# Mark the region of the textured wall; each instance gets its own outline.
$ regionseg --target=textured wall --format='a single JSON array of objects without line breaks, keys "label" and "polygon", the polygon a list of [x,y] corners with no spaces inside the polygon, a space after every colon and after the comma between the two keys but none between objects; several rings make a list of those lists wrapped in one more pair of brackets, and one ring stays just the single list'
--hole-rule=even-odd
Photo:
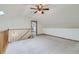
[{"label": "textured wall", "polygon": [[[47,6],[51,9],[49,11],[45,11],[45,14],[44,15],[36,14],[32,17],[34,17],[38,19],[42,24],[44,27],[48,27],[61,28],[79,28],[79,5],[72,4],[74,5],[70,4],[63,4],[65,5],[62,4],[58,5],[60,4],[56,5],[58,4],[54,5],[49,5]],[[53,16],[53,14],[54,14],[54,15]]]}]

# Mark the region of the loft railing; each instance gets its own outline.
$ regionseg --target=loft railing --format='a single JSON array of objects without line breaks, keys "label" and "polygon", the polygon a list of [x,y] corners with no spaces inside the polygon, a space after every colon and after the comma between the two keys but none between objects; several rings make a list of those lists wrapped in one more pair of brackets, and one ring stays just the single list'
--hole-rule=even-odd
[{"label": "loft railing", "polygon": [[7,41],[12,42],[20,40],[23,40],[31,37],[31,28],[21,28],[17,29],[9,29],[9,40]]}]

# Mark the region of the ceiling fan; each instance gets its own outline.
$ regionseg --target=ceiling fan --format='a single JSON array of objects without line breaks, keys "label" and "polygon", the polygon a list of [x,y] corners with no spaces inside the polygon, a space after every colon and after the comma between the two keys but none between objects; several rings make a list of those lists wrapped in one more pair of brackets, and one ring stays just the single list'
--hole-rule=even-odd
[{"label": "ceiling fan", "polygon": [[32,9],[36,10],[34,13],[40,12],[38,13],[44,14],[45,9],[46,10],[50,10],[49,9],[48,7],[44,7],[46,6],[42,4],[37,4],[39,5],[35,5],[35,7],[29,9]]}]

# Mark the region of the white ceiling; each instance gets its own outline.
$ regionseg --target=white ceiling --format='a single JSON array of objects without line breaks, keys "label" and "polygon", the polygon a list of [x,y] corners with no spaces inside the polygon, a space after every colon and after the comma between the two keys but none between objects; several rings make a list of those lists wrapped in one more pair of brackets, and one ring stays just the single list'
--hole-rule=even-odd
[{"label": "white ceiling", "polygon": [[25,20],[29,19],[30,21],[30,19],[37,20],[41,22],[42,26],[47,27],[73,27],[78,28],[79,26],[79,5],[65,4],[50,4],[46,5],[48,6],[50,10],[49,11],[45,11],[45,14],[33,14],[33,11],[35,10],[32,10],[29,8],[35,6],[32,4],[29,5],[25,4],[0,4],[0,10],[3,10],[6,14],[2,16],[0,16],[0,23],[3,19],[4,21],[7,20],[12,20],[18,18],[25,19]]}]

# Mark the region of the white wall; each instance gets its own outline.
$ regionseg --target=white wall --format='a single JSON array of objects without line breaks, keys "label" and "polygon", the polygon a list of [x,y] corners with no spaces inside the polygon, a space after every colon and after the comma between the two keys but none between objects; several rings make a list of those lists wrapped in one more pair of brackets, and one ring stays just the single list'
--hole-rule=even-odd
[{"label": "white wall", "polygon": [[[49,4],[48,6],[50,10],[49,11],[45,11],[45,14],[42,15],[37,13],[38,14],[33,14],[33,17],[38,19],[42,24],[44,27],[48,27],[57,28],[79,28],[79,5],[77,4],[54,4],[56,5],[52,4]],[[53,16],[53,14],[54,14],[54,15]]]},{"label": "white wall", "polygon": [[79,42],[79,28],[70,29],[72,28],[68,29],[70,28],[44,28],[44,33],[51,35],[57,36],[70,39],[74,40],[78,40]]},{"label": "white wall", "polygon": [[37,24],[38,22],[37,27],[37,34],[43,34],[43,29],[42,25],[38,20]]},{"label": "white wall", "polygon": [[12,19],[7,19],[9,20],[5,19],[6,20],[0,20],[0,27],[4,27],[5,29],[5,27],[10,28],[27,28],[31,26],[29,20],[28,19],[20,18],[16,18]]}]

